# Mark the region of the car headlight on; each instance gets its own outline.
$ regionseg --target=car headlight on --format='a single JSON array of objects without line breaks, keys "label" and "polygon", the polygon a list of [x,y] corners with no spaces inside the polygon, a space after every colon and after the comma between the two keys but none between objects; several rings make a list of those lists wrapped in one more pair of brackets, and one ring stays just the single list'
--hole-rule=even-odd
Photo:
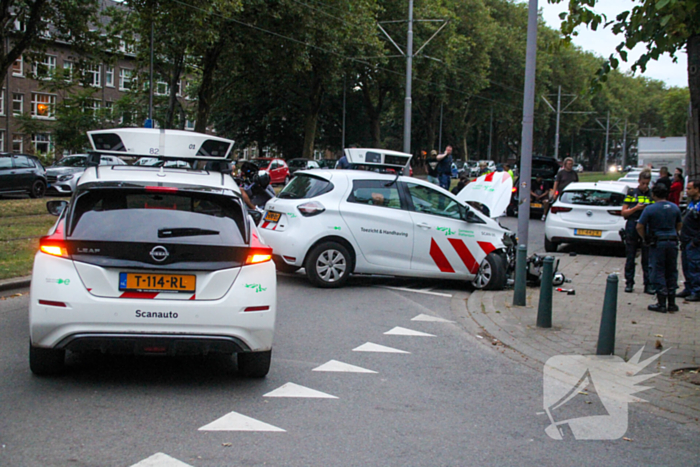
[{"label": "car headlight on", "polygon": [[58,181],[65,182],[63,181],[67,181],[73,179],[75,175],[73,174],[66,174],[68,175],[63,175],[58,178]]}]

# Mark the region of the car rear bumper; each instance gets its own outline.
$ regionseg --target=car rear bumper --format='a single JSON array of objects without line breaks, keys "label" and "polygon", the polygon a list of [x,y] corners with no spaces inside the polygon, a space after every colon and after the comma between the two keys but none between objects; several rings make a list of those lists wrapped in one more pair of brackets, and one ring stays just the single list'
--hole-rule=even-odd
[{"label": "car rear bumper", "polygon": [[66,349],[74,352],[99,351],[103,353],[137,355],[206,355],[212,353],[233,354],[252,350],[246,343],[236,337],[226,336],[194,335],[184,335],[170,336],[159,334],[149,334],[137,335],[126,333],[78,333],[66,337],[55,345],[55,348]]}]

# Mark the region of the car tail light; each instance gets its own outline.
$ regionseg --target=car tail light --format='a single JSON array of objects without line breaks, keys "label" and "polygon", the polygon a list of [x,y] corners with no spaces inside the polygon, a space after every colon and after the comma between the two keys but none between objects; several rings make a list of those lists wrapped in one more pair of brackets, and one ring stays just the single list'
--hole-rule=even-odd
[{"label": "car tail light", "polygon": [[40,238],[40,251],[53,256],[64,257],[68,257],[68,254],[65,243],[63,239],[63,220],[61,220],[53,234],[45,236]]},{"label": "car tail light", "polygon": [[66,307],[66,304],[63,302],[44,300],[39,300],[39,304],[42,305],[58,307]]},{"label": "car tail light", "polygon": [[157,193],[174,193],[179,191],[180,190],[176,187],[175,187],[153,186],[146,186],[145,189],[146,192]]},{"label": "car tail light", "polygon": [[612,215],[619,216],[623,215],[621,210],[608,210],[608,213]]},{"label": "car tail light", "polygon": [[572,208],[562,207],[557,206],[553,206],[550,210],[551,213],[554,214],[562,212],[568,212],[572,211]]},{"label": "car tail light", "polygon": [[244,313],[245,312],[266,311],[270,309],[270,306],[252,306],[244,309]]},{"label": "car tail light", "polygon": [[513,194],[514,193],[517,191],[517,187],[513,187],[512,190]]},{"label": "car tail light", "polygon": [[325,207],[320,203],[316,201],[311,201],[297,206],[297,208],[303,216],[307,217],[311,217],[319,214],[325,211]]},{"label": "car tail light", "polygon": [[251,234],[251,248],[246,260],[247,265],[264,263],[272,259],[272,249],[262,243],[258,237],[257,233],[253,232]]}]

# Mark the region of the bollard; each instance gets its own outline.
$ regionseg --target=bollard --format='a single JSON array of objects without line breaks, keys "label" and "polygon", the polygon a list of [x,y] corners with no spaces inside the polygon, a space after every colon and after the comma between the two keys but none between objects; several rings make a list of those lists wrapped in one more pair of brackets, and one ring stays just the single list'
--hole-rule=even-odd
[{"label": "bollard", "polygon": [[610,274],[607,279],[600,327],[596,355],[610,355],[614,354],[616,323],[617,300],[618,286],[618,277],[614,274]]},{"label": "bollard", "polygon": [[543,261],[543,270],[541,278],[541,285],[538,310],[536,326],[540,328],[552,328],[552,293],[553,268],[554,258],[551,256],[546,256]]},{"label": "bollard", "polygon": [[515,278],[514,288],[513,305],[516,306],[526,306],[526,278],[527,274],[526,270],[527,266],[527,247],[524,245],[518,245],[516,255]]}]

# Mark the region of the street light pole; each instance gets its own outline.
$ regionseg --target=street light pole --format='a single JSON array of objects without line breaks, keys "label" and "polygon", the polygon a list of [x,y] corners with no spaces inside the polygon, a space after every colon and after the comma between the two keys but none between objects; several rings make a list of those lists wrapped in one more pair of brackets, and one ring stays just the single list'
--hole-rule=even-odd
[{"label": "street light pole", "polygon": [[409,9],[407,47],[406,57],[407,61],[406,66],[406,91],[404,111],[404,136],[403,149],[405,153],[411,153],[411,113],[412,101],[411,97],[412,83],[412,69],[413,47],[413,0],[409,0]]},{"label": "street light pole", "polygon": [[[530,203],[534,117],[537,40],[538,6],[538,0],[529,0],[528,24],[527,37],[525,78],[523,110],[523,119],[519,187],[518,228],[518,238],[519,248],[526,250],[528,245],[529,233]],[[517,257],[515,286],[513,304],[520,306],[526,305],[526,254],[522,254]]]},{"label": "street light pole", "polygon": [[560,141],[560,126],[561,104],[561,85],[559,85],[558,88],[557,106],[556,119],[556,131],[555,140],[554,159],[558,160]]}]

